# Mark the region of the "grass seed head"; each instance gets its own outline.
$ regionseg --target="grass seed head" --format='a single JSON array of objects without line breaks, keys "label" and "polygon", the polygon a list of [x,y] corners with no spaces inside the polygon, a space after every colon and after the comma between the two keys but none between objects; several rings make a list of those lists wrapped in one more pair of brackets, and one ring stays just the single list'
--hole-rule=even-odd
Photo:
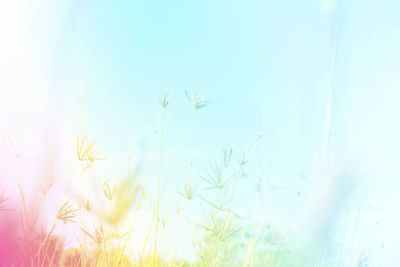
[{"label": "grass seed head", "polygon": [[169,90],[166,89],[164,93],[164,96],[160,99],[160,103],[163,109],[165,110],[168,106],[170,103],[173,93],[175,85],[174,84],[170,87],[172,88]]},{"label": "grass seed head", "polygon": [[206,96],[206,92],[202,91],[201,90],[197,96],[191,91],[193,90],[185,90],[185,94],[187,98],[192,104],[194,109],[197,110],[202,108],[210,104],[212,99]]},{"label": "grass seed head", "polygon": [[88,169],[96,161],[105,159],[105,157],[99,157],[95,151],[95,141],[91,142],[88,139],[86,135],[85,134],[82,138],[78,136],[77,141],[77,153],[79,161],[84,162],[86,163],[83,168],[84,171]]},{"label": "grass seed head", "polygon": [[75,222],[74,218],[77,216],[78,208],[74,208],[71,203],[67,202],[65,202],[58,211],[56,217],[59,221],[60,220],[65,223],[70,222]]},{"label": "grass seed head", "polygon": [[193,200],[193,199],[195,195],[195,190],[191,184],[192,183],[186,183],[185,182],[184,187],[182,192],[178,192],[180,195],[188,200]]},{"label": "grass seed head", "polygon": [[90,238],[98,245],[100,245],[102,244],[110,238],[108,237],[106,237],[103,226],[102,224],[99,224],[97,228],[95,230],[94,234],[92,234],[88,231],[83,228],[81,228],[84,233]]}]

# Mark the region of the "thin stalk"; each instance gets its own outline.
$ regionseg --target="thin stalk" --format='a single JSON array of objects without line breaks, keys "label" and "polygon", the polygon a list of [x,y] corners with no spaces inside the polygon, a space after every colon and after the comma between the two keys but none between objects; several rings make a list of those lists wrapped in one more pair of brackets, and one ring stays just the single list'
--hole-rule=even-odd
[{"label": "thin stalk", "polygon": [[[223,222],[222,235],[223,237],[227,229],[229,220],[230,220],[233,214],[233,209],[235,206],[240,192],[243,186],[242,187],[244,180],[245,179],[241,178],[239,185],[237,188],[235,195],[234,193],[232,204],[229,210],[229,212],[225,217]],[[252,150],[251,151],[250,155],[249,160],[246,164],[245,172],[243,173],[247,173],[249,167],[253,159],[260,140],[261,139],[257,138]],[[214,262],[213,266],[217,266],[218,255],[219,249],[220,249],[222,244],[222,240],[220,238],[217,242],[217,246],[215,250],[214,257]]]},{"label": "thin stalk", "polygon": [[[86,203],[85,200],[85,195],[84,176],[84,165],[82,160],[81,163],[81,182],[82,196],[82,200],[84,204]],[[86,264],[86,237],[85,233],[82,232],[83,238],[83,249],[81,266],[84,267]],[[80,139],[83,135],[82,126],[82,95],[81,93],[79,97],[80,117],[80,130],[79,137]],[[86,212],[84,207],[82,210],[83,226],[86,227]]]},{"label": "thin stalk", "polygon": [[158,196],[156,208],[156,225],[155,229],[154,248],[154,263],[156,266],[157,262],[157,240],[158,236],[159,220],[160,212],[161,190],[161,180],[162,176],[163,156],[164,139],[165,127],[165,118],[166,112],[165,114],[165,109],[166,108],[162,109],[162,118],[160,147],[160,151],[159,155],[160,159],[159,165],[158,184]]}]

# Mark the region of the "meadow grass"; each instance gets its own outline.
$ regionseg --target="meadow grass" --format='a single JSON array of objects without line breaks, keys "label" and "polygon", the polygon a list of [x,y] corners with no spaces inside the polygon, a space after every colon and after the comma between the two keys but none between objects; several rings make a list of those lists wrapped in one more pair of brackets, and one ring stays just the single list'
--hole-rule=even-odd
[{"label": "meadow grass", "polygon": [[[166,166],[165,155],[165,135],[167,119],[174,92],[174,86],[160,98],[161,122],[159,130],[159,160],[156,183],[155,197],[148,198],[139,178],[143,175],[140,163],[128,169],[128,173],[120,179],[109,180],[96,175],[97,164],[108,159],[96,151],[96,142],[85,133],[82,118],[82,96],[79,97],[80,109],[80,132],[77,138],[76,156],[79,163],[79,175],[67,179],[62,203],[57,204],[57,211],[54,218],[45,218],[51,221],[50,227],[40,223],[41,211],[34,214],[28,213],[22,180],[15,169],[22,210],[16,216],[8,205],[9,196],[5,190],[0,191],[0,208],[1,216],[8,219],[2,220],[0,238],[8,244],[9,248],[2,247],[1,262],[2,266],[63,266],[67,267],[100,266],[160,266],[164,267],[195,266],[268,266],[272,267],[309,266],[310,261],[315,266],[331,266],[328,260],[322,260],[322,254],[315,254],[302,245],[295,246],[286,241],[286,234],[270,226],[266,220],[257,224],[243,218],[236,209],[245,183],[253,183],[256,193],[256,179],[249,178],[258,147],[263,138],[262,134],[257,134],[253,147],[246,153],[230,148],[224,149],[216,161],[206,166],[202,172],[182,181],[180,188],[175,188],[172,184],[173,192],[178,198],[179,205],[176,213],[166,205],[166,195],[178,168],[185,169],[191,166],[177,166],[179,154],[173,156],[171,166]],[[143,211],[145,204],[151,212],[151,218],[146,226],[144,242],[140,245],[139,253],[132,253],[130,243],[135,242],[137,218]],[[185,94],[195,114],[208,107],[211,101],[204,90],[196,94],[189,90],[185,90]],[[72,226],[77,234],[78,246],[66,248],[62,229]],[[37,210],[44,209],[44,203],[52,200],[46,197],[58,180],[51,174],[41,192],[43,196]],[[177,251],[183,249],[181,239],[189,239],[193,245],[194,257],[184,259]],[[17,230],[5,233],[4,229],[15,222],[21,227]],[[367,257],[362,257],[360,266],[367,266]],[[18,169],[18,155],[14,155],[15,165]],[[74,188],[71,184],[80,184],[80,189]],[[174,224],[169,223],[169,217],[174,217]],[[193,210],[199,211],[197,216],[193,216]],[[87,190],[90,183],[92,190]]]}]

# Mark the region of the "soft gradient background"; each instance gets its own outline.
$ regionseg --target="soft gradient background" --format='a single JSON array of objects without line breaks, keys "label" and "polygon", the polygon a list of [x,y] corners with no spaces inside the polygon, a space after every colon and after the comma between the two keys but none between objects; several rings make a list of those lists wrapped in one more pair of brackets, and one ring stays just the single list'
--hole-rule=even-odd
[{"label": "soft gradient background", "polygon": [[[400,169],[399,159],[400,69],[400,2],[393,0],[369,1],[252,1],[180,1],[176,0],[120,1],[48,1],[0,1],[0,129],[4,138],[8,135],[23,158],[22,172],[32,176],[45,161],[47,153],[55,153],[61,159],[60,168],[70,173],[68,158],[74,157],[76,137],[79,133],[79,92],[83,92],[83,124],[89,135],[96,138],[99,151],[110,159],[102,165],[102,170],[111,176],[125,172],[130,154],[145,164],[150,178],[156,170],[152,164],[157,159],[159,142],[155,130],[159,116],[159,100],[165,88],[175,83],[171,117],[167,125],[165,154],[171,158],[179,151],[181,162],[195,161],[195,168],[200,169],[219,155],[224,147],[248,150],[260,132],[264,133],[255,169],[262,177],[262,187],[278,187],[274,201],[266,203],[250,220],[261,220],[268,211],[269,221],[299,235],[328,206],[335,210],[326,229],[327,236],[344,243],[349,252],[367,250],[371,252],[379,266],[394,266],[399,263],[398,251],[400,244],[398,193]],[[207,88],[213,103],[193,114],[184,94],[184,87],[199,91],[203,85]],[[0,174],[5,178],[12,173],[2,144]],[[240,208],[244,214],[250,213],[253,196],[244,194]],[[171,188],[170,203],[175,203],[176,189]],[[50,144],[58,148],[49,152],[42,144]],[[175,183],[179,184],[181,176],[177,174]],[[267,192],[258,197],[267,199]]]}]

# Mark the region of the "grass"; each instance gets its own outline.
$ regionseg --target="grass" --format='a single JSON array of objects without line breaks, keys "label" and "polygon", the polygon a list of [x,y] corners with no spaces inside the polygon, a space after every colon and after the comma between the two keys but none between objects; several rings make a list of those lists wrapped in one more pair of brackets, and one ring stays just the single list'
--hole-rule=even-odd
[{"label": "grass", "polygon": [[[67,267],[100,266],[161,266],[165,267],[192,266],[267,266],[271,267],[310,266],[305,264],[310,259],[318,266],[331,266],[326,262],[321,264],[321,257],[307,251],[306,246],[296,247],[286,241],[286,235],[268,225],[267,221],[254,225],[240,216],[236,209],[245,183],[254,183],[254,194],[260,193],[259,185],[253,182],[259,179],[251,179],[254,160],[263,134],[256,135],[254,146],[246,153],[229,148],[224,149],[218,159],[203,170],[200,174],[185,178],[179,189],[173,187],[173,191],[179,201],[178,210],[174,213],[166,200],[166,193],[171,186],[171,177],[176,176],[177,168],[190,170],[191,166],[176,166],[178,153],[172,161],[172,166],[166,166],[164,151],[166,125],[170,107],[173,102],[174,86],[160,98],[161,122],[158,132],[160,140],[156,190],[154,198],[146,198],[146,193],[139,180],[143,174],[140,166],[128,167],[129,171],[125,178],[111,180],[96,176],[97,164],[108,159],[96,151],[96,143],[85,134],[82,119],[82,107],[80,118],[80,132],[77,138],[76,158],[80,165],[79,174],[64,182],[68,185],[64,193],[63,202],[59,204],[54,219],[42,213],[33,215],[27,211],[27,201],[23,188],[22,180],[16,169],[16,179],[21,201],[22,211],[9,207],[9,197],[4,189],[0,191],[0,237],[8,247],[1,246],[0,266],[63,266]],[[190,90],[185,90],[185,94],[194,112],[199,112],[210,104],[211,100],[204,89],[197,94]],[[150,209],[151,217],[145,228],[145,238],[142,244],[137,244],[136,236],[137,218]],[[41,191],[44,197],[38,210],[45,209],[44,202],[53,200],[45,198],[61,178],[51,176]],[[177,251],[185,249],[181,238],[190,240],[196,255],[190,258],[179,258]],[[62,231],[73,228],[76,235],[77,245],[71,248],[66,247]],[[357,266],[367,266],[367,256],[361,256]],[[50,228],[40,224],[40,218],[52,221]],[[132,253],[132,242],[140,247],[140,253]],[[80,191],[73,187],[73,183],[80,184]],[[15,231],[5,231],[12,224]],[[169,217],[174,217],[173,224],[169,222]],[[18,167],[18,154],[14,159]],[[82,106],[82,96],[78,99]],[[151,208],[144,209],[143,205]]]}]

